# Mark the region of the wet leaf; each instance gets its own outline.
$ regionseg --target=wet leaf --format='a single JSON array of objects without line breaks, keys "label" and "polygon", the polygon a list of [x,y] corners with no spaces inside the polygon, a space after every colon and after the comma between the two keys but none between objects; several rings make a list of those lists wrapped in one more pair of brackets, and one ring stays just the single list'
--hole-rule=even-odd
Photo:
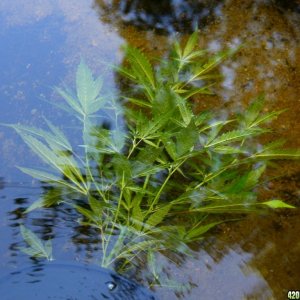
[{"label": "wet leaf", "polygon": [[102,81],[100,77],[94,81],[92,73],[88,66],[82,61],[81,62],[78,67],[76,75],[76,80],[77,96],[81,106],[82,111],[87,115],[92,112],[95,112],[95,104],[96,102],[97,111],[101,106],[102,102],[101,98],[96,99],[98,96],[102,86]]},{"label": "wet leaf", "polygon": [[185,46],[183,53],[183,57],[186,57],[192,53],[197,44],[198,40],[198,32],[196,31],[192,34],[191,34]]},{"label": "wet leaf", "polygon": [[193,117],[193,115],[192,111],[186,102],[187,101],[177,96],[176,99],[182,119],[185,125],[185,127],[189,125]]},{"label": "wet leaf", "polygon": [[260,113],[261,113],[264,106],[265,101],[264,96],[260,95],[262,96],[257,97],[248,107],[245,112],[245,113],[242,114],[243,119],[244,119],[247,126],[248,127],[250,127],[258,117]]},{"label": "wet leaf", "polygon": [[48,260],[52,260],[52,248],[51,241],[49,240],[44,244],[41,239],[40,239],[31,231],[24,226],[20,224],[20,229],[22,236],[25,241],[30,247],[31,248],[20,248],[20,250],[31,256],[38,257],[44,257],[48,259]]},{"label": "wet leaf", "polygon": [[185,239],[190,242],[193,241],[199,240],[199,239],[203,238],[202,236],[211,229],[220,224],[224,222],[222,221],[218,221],[220,222],[215,222],[203,225],[197,226],[197,227],[192,229],[187,232]]},{"label": "wet leaf", "polygon": [[153,73],[152,67],[149,61],[144,55],[143,53],[136,48],[135,48],[128,46],[126,48],[126,56],[129,61],[130,61],[131,65],[135,72],[135,75],[140,78],[142,82],[150,83],[151,87],[155,89],[155,81]]},{"label": "wet leaf", "polygon": [[237,141],[241,141],[246,138],[251,137],[257,136],[263,132],[262,130],[252,129],[247,129],[243,130],[236,130],[230,131],[225,133],[220,136],[218,136],[207,144],[206,143],[205,147],[211,147],[222,144],[225,144]]},{"label": "wet leaf", "polygon": [[156,211],[151,214],[145,223],[146,223],[146,228],[150,227],[154,227],[161,223],[165,218],[170,210],[172,205],[166,205],[162,207],[159,207]]},{"label": "wet leaf", "polygon": [[224,154],[246,154],[247,152],[247,150],[245,149],[229,146],[219,146],[215,147],[211,150],[217,153]]},{"label": "wet leaf", "polygon": [[65,91],[59,88],[55,88],[56,92],[61,96],[62,96],[69,106],[71,108],[76,112],[80,114],[80,115],[84,115],[84,112],[81,107],[79,102],[77,101],[75,97],[73,97],[69,91]]},{"label": "wet leaf", "polygon": [[256,152],[253,156],[254,158],[271,160],[272,159],[299,159],[300,157],[300,150],[296,149],[280,149],[276,150],[269,150],[257,153]]},{"label": "wet leaf", "polygon": [[88,201],[91,208],[94,213],[99,217],[103,216],[102,215],[103,210],[104,206],[104,203],[102,199],[96,199],[95,197],[91,196],[89,196]]},{"label": "wet leaf", "polygon": [[261,203],[269,207],[274,209],[281,208],[295,208],[295,206],[290,205],[286,203],[281,200],[268,200],[270,201],[263,202]]}]

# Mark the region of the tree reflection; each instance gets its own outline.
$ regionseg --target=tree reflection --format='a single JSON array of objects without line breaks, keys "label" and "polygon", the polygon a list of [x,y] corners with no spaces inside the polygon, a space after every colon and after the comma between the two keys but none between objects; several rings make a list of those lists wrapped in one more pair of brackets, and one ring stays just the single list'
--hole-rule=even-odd
[{"label": "tree reflection", "polygon": [[184,32],[192,32],[196,26],[202,27],[213,19],[215,14],[223,1],[212,1],[202,0],[198,1],[166,0],[156,0],[152,1],[142,0],[115,0],[111,1],[103,0],[96,0],[95,4],[100,7],[100,14],[102,19],[107,22],[120,22],[124,24],[129,24],[145,30],[154,30],[161,33],[165,33],[169,34],[177,31]]}]

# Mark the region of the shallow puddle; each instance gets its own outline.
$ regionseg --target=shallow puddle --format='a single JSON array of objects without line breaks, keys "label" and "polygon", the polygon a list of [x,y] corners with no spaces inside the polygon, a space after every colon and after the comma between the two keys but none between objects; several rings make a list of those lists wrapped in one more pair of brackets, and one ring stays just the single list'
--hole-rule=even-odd
[{"label": "shallow puddle", "polygon": [[[111,68],[111,64],[121,64],[124,58],[120,48],[125,42],[141,48],[151,57],[161,57],[168,50],[173,34],[185,39],[197,23],[200,30],[200,45],[213,52],[228,47],[243,45],[241,49],[233,58],[227,60],[220,69],[224,77],[215,88],[216,96],[194,96],[195,110],[208,109],[219,109],[226,115],[244,106],[258,95],[264,93],[266,97],[266,110],[289,109],[270,125],[274,130],[273,134],[265,137],[266,141],[277,138],[285,138],[289,148],[299,148],[300,81],[300,1],[244,1],[240,0],[214,1],[186,1],[128,1],[88,0],[84,1],[62,0],[13,0],[2,0],[0,4],[0,123],[19,123],[36,126],[45,126],[43,115],[65,130],[69,138],[76,143],[79,138],[76,132],[77,121],[48,103],[59,103],[60,99],[53,91],[53,86],[73,85],[75,70],[81,58],[98,74],[105,74],[104,92],[110,96],[126,88]],[[203,242],[192,246],[198,258],[180,258],[176,267],[163,261],[165,277],[186,285],[181,291],[160,287],[153,288],[161,299],[229,299],[286,299],[287,291],[300,289],[300,220],[299,209],[260,215],[251,215],[240,221],[223,224],[211,232]],[[0,276],[32,263],[30,259],[18,250],[22,243],[18,223],[25,223],[44,239],[53,238],[55,260],[71,262],[78,261],[97,265],[101,255],[100,245],[94,231],[79,226],[76,222],[79,216],[70,209],[60,207],[34,212],[28,215],[23,214],[24,209],[48,188],[20,172],[15,166],[36,166],[39,162],[17,135],[8,128],[0,127],[0,197],[1,201],[0,220]],[[261,199],[280,198],[296,206],[300,205],[299,177],[300,171],[299,162],[279,161],[277,167],[267,173],[268,178],[276,177],[261,188]],[[135,278],[135,274],[127,274],[130,278],[140,280],[148,276],[142,272]]]}]

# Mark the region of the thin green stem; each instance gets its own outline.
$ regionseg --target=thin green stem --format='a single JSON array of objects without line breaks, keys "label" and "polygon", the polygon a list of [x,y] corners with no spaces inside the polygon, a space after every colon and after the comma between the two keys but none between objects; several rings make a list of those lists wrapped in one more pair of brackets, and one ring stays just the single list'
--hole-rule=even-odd
[{"label": "thin green stem", "polygon": [[[123,192],[125,185],[125,175],[123,171],[122,180],[120,194],[119,196],[117,208],[116,212],[114,216],[114,221],[113,219],[111,229],[109,235],[109,236],[106,242],[106,248],[108,247],[112,236],[114,231],[116,227],[115,225],[117,222],[118,216],[120,211],[121,203],[123,196]],[[110,253],[109,258],[111,255]]]},{"label": "thin green stem", "polygon": [[[94,183],[94,185],[97,191],[105,202],[107,202],[107,200],[104,193],[100,190],[92,173],[91,169],[89,156],[88,149],[87,147],[84,147],[85,149],[85,163],[86,177],[87,183],[85,186],[88,194],[89,192],[91,183]],[[84,142],[88,147],[88,144],[86,138],[89,134],[87,126],[88,115],[85,114],[84,113],[82,123],[83,121],[83,138]]]},{"label": "thin green stem", "polygon": [[220,170],[216,173],[212,174],[211,173],[204,177],[204,180],[195,187],[194,189],[197,189],[213,179],[217,177],[227,170],[233,167],[236,167],[242,164],[247,163],[248,159],[249,158],[244,158],[246,159],[242,159],[239,163],[235,163],[239,160],[235,159],[231,162],[231,163]]},{"label": "thin green stem", "polygon": [[134,138],[132,143],[132,147],[130,151],[129,152],[129,153],[127,157],[127,159],[129,159],[136,148],[140,143],[142,140],[141,138],[136,144],[136,138]]},{"label": "thin green stem", "polygon": [[[90,188],[90,184],[93,179],[92,173],[90,169],[90,165],[88,151],[87,147],[84,147],[85,153],[85,167],[86,171],[87,183],[88,191]],[[83,121],[83,140],[86,146],[87,145],[88,145],[86,138],[88,135],[89,134],[87,128],[87,118],[88,118],[86,114],[84,114]]]},{"label": "thin green stem", "polygon": [[[232,207],[243,207],[242,211],[247,211],[247,209],[245,207],[245,203],[242,203],[238,204],[232,204],[220,205],[207,207],[195,209],[188,211],[189,212],[207,212],[217,210],[224,208],[226,208],[231,207],[229,212],[233,211],[232,210]],[[247,203],[247,206],[265,206],[265,204],[261,203]]]},{"label": "thin green stem", "polygon": [[179,163],[178,163],[176,167],[175,166],[171,172],[169,169],[169,173],[164,182],[157,193],[148,210],[146,215],[147,215],[153,211],[154,207],[157,203],[159,200],[160,196],[168,182],[172,176],[176,171],[187,159],[188,158],[186,158]]}]

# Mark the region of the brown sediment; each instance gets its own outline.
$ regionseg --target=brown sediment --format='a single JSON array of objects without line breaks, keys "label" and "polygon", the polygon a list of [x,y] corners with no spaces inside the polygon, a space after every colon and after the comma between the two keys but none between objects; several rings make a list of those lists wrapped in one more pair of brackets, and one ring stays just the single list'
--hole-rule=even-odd
[{"label": "brown sediment", "polygon": [[[243,48],[232,58],[226,61],[220,70],[226,66],[223,70],[226,82],[226,72],[231,71],[233,78],[229,79],[226,87],[221,85],[215,89],[216,96],[205,96],[201,95],[194,97],[196,111],[211,108],[224,109],[230,112],[243,108],[254,98],[263,93],[266,99],[265,111],[288,109],[269,125],[275,132],[262,138],[264,142],[280,138],[286,139],[288,148],[299,148],[300,144],[299,134],[300,130],[300,22],[292,11],[284,11],[273,2],[231,0],[225,2],[220,16],[200,31],[200,46],[205,48],[217,45],[222,49],[236,45],[243,44]],[[218,252],[222,256],[226,255],[226,249],[238,247],[246,253],[251,253],[253,256],[248,265],[262,276],[268,285],[262,289],[269,289],[273,292],[269,299],[283,299],[286,295],[287,290],[299,288],[297,278],[300,278],[300,246],[298,239],[300,228],[300,211],[296,209],[262,215],[250,215],[243,221],[223,225],[221,231],[217,235],[217,242],[209,250],[212,257]],[[260,194],[261,199],[283,199],[294,205],[299,206],[299,176],[300,168],[298,162],[277,161],[277,168],[270,170],[267,174],[268,178],[281,176],[262,186]],[[135,41],[133,32],[141,33],[132,28],[122,31],[124,38],[136,45],[146,45],[149,52],[158,53],[147,38],[142,42],[143,37],[139,36]],[[244,295],[246,299],[263,299],[264,291],[258,288]],[[229,279],[224,279],[224,284],[231,278],[229,273]],[[191,299],[196,299],[192,292]],[[214,248],[220,249],[215,253]]]}]

